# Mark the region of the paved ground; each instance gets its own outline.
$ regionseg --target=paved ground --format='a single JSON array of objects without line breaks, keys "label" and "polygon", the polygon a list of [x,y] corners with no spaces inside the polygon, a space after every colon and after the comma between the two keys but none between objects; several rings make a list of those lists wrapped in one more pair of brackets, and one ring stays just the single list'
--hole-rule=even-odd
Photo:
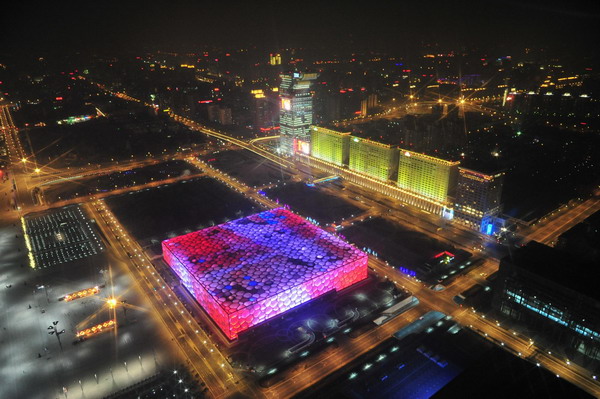
[{"label": "paved ground", "polygon": [[[109,257],[106,253],[42,270],[30,269],[19,223],[4,223],[0,228],[0,398],[99,398],[146,378],[163,368],[173,368],[177,363],[170,345],[152,314],[146,307],[132,280],[121,266],[119,260]],[[104,333],[74,346],[76,331],[112,317],[104,299],[112,292],[121,300],[127,301],[127,311],[117,307],[118,330]],[[106,282],[107,286],[96,296],[67,303],[57,299],[65,294]],[[66,330],[61,336],[62,351],[55,335],[49,335],[48,326],[58,320],[57,328]],[[109,273],[99,273],[104,269],[110,269]]]}]

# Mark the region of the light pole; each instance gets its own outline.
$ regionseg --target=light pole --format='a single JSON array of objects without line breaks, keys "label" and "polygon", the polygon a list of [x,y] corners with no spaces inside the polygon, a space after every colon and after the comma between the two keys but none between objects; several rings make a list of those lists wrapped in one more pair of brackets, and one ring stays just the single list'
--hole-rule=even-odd
[{"label": "light pole", "polygon": [[66,331],[63,329],[60,331],[58,331],[57,327],[56,327],[59,321],[53,321],[51,326],[50,326],[46,329],[51,330],[53,330],[48,332],[49,335],[56,335],[61,351],[63,350],[62,345],[60,338],[60,335],[64,333]]}]

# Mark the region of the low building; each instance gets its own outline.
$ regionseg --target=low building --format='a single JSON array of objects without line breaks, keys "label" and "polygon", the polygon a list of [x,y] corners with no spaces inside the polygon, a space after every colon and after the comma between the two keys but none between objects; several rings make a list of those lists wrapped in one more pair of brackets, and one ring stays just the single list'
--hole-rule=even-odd
[{"label": "low building", "polygon": [[328,233],[295,214],[283,208],[278,208],[163,241],[162,246],[164,259],[177,275],[181,282],[229,339],[234,340],[245,330],[331,291],[339,291],[367,278],[368,264],[368,255],[335,236]]},{"label": "low building", "polygon": [[497,277],[494,282],[494,290],[493,307],[503,315],[514,321],[527,327],[532,335],[541,337],[567,353],[571,353],[570,358],[577,360],[577,352],[589,359],[600,360],[600,292],[596,278],[592,277],[600,264],[597,260],[582,260],[571,253],[533,241],[501,260]]}]

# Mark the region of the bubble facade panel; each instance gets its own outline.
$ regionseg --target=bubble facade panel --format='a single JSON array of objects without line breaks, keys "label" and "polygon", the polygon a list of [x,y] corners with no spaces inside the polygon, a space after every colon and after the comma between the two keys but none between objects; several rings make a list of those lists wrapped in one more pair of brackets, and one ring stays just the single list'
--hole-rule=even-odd
[{"label": "bubble facade panel", "polygon": [[330,291],[343,289],[367,278],[368,258],[366,254],[332,234],[328,233],[288,210],[278,208],[163,241],[162,245],[164,258],[196,300],[230,339],[235,339],[239,333],[245,330]]}]

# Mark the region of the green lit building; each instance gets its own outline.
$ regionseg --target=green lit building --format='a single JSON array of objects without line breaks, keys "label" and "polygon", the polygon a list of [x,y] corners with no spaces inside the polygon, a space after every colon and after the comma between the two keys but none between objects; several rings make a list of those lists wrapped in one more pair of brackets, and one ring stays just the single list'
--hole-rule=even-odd
[{"label": "green lit building", "polygon": [[458,168],[459,162],[448,161],[418,153],[400,149],[399,154],[397,185],[402,188],[440,202],[445,202],[449,201],[448,197],[454,195],[457,180]]},{"label": "green lit building", "polygon": [[350,136],[350,133],[339,132],[321,127],[313,126],[311,129],[311,144],[310,151],[312,156],[321,160],[335,164],[339,166],[348,165]]},{"label": "green lit building", "polygon": [[349,169],[383,181],[394,179],[397,169],[397,149],[389,145],[353,136],[350,136],[349,149]]}]

